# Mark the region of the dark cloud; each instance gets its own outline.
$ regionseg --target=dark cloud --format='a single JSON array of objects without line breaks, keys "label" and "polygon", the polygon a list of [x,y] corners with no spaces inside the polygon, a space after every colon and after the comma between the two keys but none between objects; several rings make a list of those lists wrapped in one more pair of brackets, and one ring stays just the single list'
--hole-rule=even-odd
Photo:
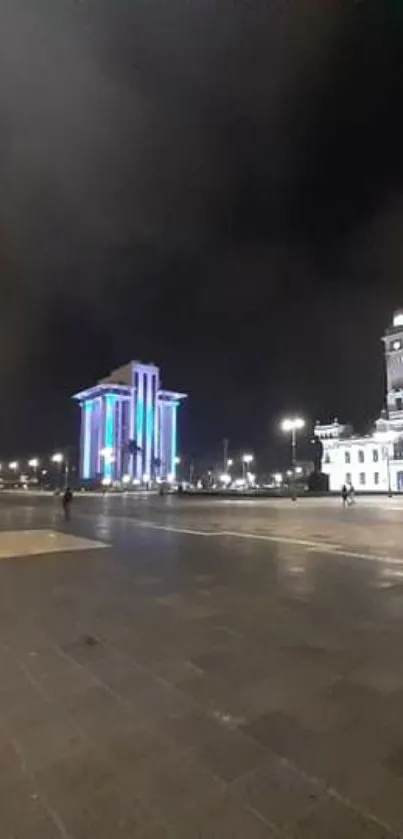
[{"label": "dark cloud", "polygon": [[[345,412],[360,422],[379,408],[383,383],[378,335],[401,296],[402,239],[400,106],[402,79],[402,11],[400,2],[338,2],[191,0],[3,0],[0,11],[0,381],[10,403],[0,422],[5,448],[39,445],[74,434],[67,394],[132,355],[161,361],[170,384],[191,390],[187,443],[202,450],[223,433],[240,443],[251,437],[263,446],[277,410],[298,405],[312,413]],[[44,399],[52,402],[52,418],[43,412]]]}]

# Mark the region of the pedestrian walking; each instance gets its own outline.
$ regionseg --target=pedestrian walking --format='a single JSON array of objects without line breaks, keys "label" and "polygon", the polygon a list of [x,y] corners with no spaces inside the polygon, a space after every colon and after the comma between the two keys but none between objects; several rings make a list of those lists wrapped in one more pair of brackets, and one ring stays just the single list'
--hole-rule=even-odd
[{"label": "pedestrian walking", "polygon": [[343,484],[341,491],[342,504],[345,509],[347,503],[348,497],[348,490],[346,484]]},{"label": "pedestrian walking", "polygon": [[69,486],[67,486],[63,494],[62,500],[62,504],[65,518],[66,522],[70,520],[70,509],[73,498],[72,492]]},{"label": "pedestrian walking", "polygon": [[351,482],[347,487],[348,497],[348,503],[350,506],[354,504],[355,504],[355,491],[353,486]]}]

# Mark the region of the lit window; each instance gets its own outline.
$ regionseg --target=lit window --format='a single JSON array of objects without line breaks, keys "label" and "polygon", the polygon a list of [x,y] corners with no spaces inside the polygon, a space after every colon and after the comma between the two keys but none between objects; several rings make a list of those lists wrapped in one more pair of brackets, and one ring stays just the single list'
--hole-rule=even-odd
[{"label": "lit window", "polygon": [[377,449],[374,449],[373,452],[373,460],[374,462],[378,462],[379,460],[379,453]]},{"label": "lit window", "polygon": [[374,474],[374,483],[375,485],[379,485],[379,474],[380,473],[376,472]]},{"label": "lit window", "polygon": [[359,474],[359,481],[360,485],[365,485],[366,481],[366,476],[364,472],[363,472]]},{"label": "lit window", "polygon": [[345,451],[345,463],[348,464],[351,462],[350,452]]},{"label": "lit window", "polygon": [[358,455],[358,459],[360,463],[363,463],[365,458],[364,456],[364,452],[363,450],[359,450]]}]

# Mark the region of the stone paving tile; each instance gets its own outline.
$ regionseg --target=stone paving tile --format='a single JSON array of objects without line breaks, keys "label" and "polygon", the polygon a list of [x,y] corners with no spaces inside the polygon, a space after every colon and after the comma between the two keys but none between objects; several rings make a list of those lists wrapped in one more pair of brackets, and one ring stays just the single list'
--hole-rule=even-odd
[{"label": "stone paving tile", "polygon": [[[115,521],[103,518],[102,528],[117,534],[117,550],[70,560],[67,554],[43,563],[42,559],[0,565],[1,630],[0,635],[0,785],[21,782],[17,751],[24,760],[23,744],[30,743],[35,787],[33,803],[38,792],[69,820],[69,839],[126,836],[132,839],[190,839],[194,836],[254,836],[268,817],[285,831],[298,838],[333,839],[329,823],[338,825],[338,839],[357,839],[361,834],[380,839],[375,823],[356,814],[360,810],[403,832],[403,728],[401,676],[401,596],[375,591],[378,567],[337,557],[303,556],[304,570],[297,579],[288,568],[302,559],[301,549],[232,539],[230,551],[221,541],[201,542],[136,530],[126,521],[124,539]],[[285,506],[267,523],[268,507],[261,516],[254,513],[214,511],[220,529],[223,516],[236,527],[278,529],[277,516],[292,522],[291,532],[304,539],[309,529],[319,537],[316,517],[306,520],[305,504],[298,513]],[[306,803],[311,782],[290,767],[281,774],[275,755],[287,757],[297,768],[322,779],[355,807],[336,814],[320,802]],[[27,825],[21,806],[5,839],[47,839],[55,834],[43,810]],[[54,760],[69,752],[64,736],[74,721],[87,738],[85,750]],[[91,513],[72,526],[92,530]],[[201,507],[195,504],[190,518],[200,527]],[[99,637],[95,646],[84,642],[90,633]],[[332,522],[332,533],[340,537],[340,522]],[[273,760],[276,770],[267,778],[264,772]],[[130,825],[115,826],[122,813]],[[50,747],[52,726],[60,735]],[[231,807],[227,804],[227,780],[232,794]],[[147,575],[159,585],[140,583]],[[137,816],[130,811],[138,797]],[[108,823],[107,800],[113,812]]]},{"label": "stone paving tile", "polygon": [[26,685],[28,681],[27,677],[19,663],[10,653],[0,655],[0,666],[1,680],[0,691],[2,692],[7,689],[17,688]]},{"label": "stone paving tile", "polygon": [[88,741],[81,733],[74,723],[67,718],[62,717],[59,719],[42,725],[38,725],[31,729],[27,728],[24,733],[18,735],[17,740],[24,765],[31,771],[63,758],[78,754],[86,750],[88,746]]},{"label": "stone paving tile", "polygon": [[64,819],[68,834],[73,839],[143,839],[145,833],[159,826],[152,815],[139,801],[134,799],[129,803],[119,790],[109,790],[106,794],[88,798],[87,802],[81,801],[79,806],[75,807],[65,814]]},{"label": "stone paving tile", "polygon": [[164,733],[176,743],[182,746],[198,747],[201,743],[208,742],[219,736],[223,727],[217,720],[198,709],[193,709],[190,711],[175,715],[164,721]]},{"label": "stone paving tile", "polygon": [[140,839],[175,839],[171,831],[161,825],[157,825],[143,831],[141,835]]},{"label": "stone paving tile", "polygon": [[0,782],[6,778],[12,777],[21,773],[21,763],[20,758],[13,742],[5,739],[4,741],[0,741]]},{"label": "stone paving tile", "polygon": [[[114,647],[101,641],[96,641],[96,644],[86,643],[84,639],[82,642],[69,646],[64,650],[80,665],[84,667],[101,681],[108,683],[110,680],[118,678],[137,666],[133,657]],[[104,625],[103,629],[105,633],[106,628]],[[89,636],[90,639],[94,636]]]},{"label": "stone paving tile", "polygon": [[208,738],[202,738],[195,746],[195,755],[205,767],[211,771],[214,775],[228,782],[248,772],[263,762],[265,755],[265,750],[252,740],[244,736],[241,732],[231,730],[219,725],[215,735]]},{"label": "stone paving tile", "polygon": [[174,685],[194,675],[200,675],[201,672],[192,661],[184,658],[179,658],[171,654],[165,658],[153,658],[147,662],[148,669],[155,675]]},{"label": "stone paving tile", "polygon": [[245,710],[244,704],[239,698],[237,692],[232,685],[223,678],[213,674],[203,674],[198,676],[181,681],[178,686],[193,702],[208,713],[227,713],[237,717],[243,717]]},{"label": "stone paving tile", "polygon": [[0,784],[0,835],[5,836],[13,832],[29,828],[42,819],[46,819],[47,815],[46,809],[43,802],[40,798],[36,786],[25,776],[21,775],[16,777],[4,780]]},{"label": "stone paving tile", "polygon": [[0,690],[0,719],[7,719],[8,716],[27,706],[42,700],[40,690],[26,679],[25,681],[17,685]]},{"label": "stone paving tile", "polygon": [[136,792],[139,797],[156,815],[163,824],[170,825],[177,825],[185,811],[199,812],[215,799],[221,796],[224,788],[223,784],[204,769],[202,765],[194,759],[179,754],[158,761],[148,763],[137,780]]},{"label": "stone paving tile", "polygon": [[133,785],[138,777],[141,777],[145,769],[150,762],[156,763],[161,759],[172,756],[176,750],[179,755],[179,747],[175,747],[170,739],[165,736],[164,726],[150,725],[143,729],[126,732],[110,730],[109,737],[103,741],[102,748],[103,753],[118,774],[123,784],[128,785]]},{"label": "stone paving tile", "polygon": [[138,714],[135,708],[129,704],[125,704],[111,691],[100,684],[89,688],[84,692],[65,697],[63,704],[67,712],[74,720],[79,727],[90,739],[100,743],[109,738],[111,730],[122,731],[126,732],[137,727],[143,727],[145,723],[144,715]]},{"label": "stone paving tile", "polygon": [[328,839],[393,839],[395,834],[371,820],[361,815],[349,807],[334,799],[327,798],[302,819],[294,829],[284,835],[284,839],[320,839],[324,837]]},{"label": "stone paving tile", "polygon": [[84,806],[88,801],[96,796],[107,794],[109,790],[114,791],[118,784],[117,776],[111,766],[92,748],[87,748],[87,750],[80,753],[52,763],[34,773],[35,783],[52,808],[63,817],[67,813],[80,805]]},{"label": "stone paving tile", "polygon": [[48,818],[41,819],[34,824],[26,828],[12,830],[7,836],[6,839],[65,839],[65,834],[62,833],[54,821],[50,817]]},{"label": "stone paving tile", "polygon": [[262,766],[238,779],[228,788],[236,801],[242,801],[247,806],[260,814],[264,819],[272,824],[283,828],[295,823],[315,806],[324,794],[324,786],[308,778],[293,768],[286,761],[271,755]]},{"label": "stone paving tile", "polygon": [[73,695],[84,693],[89,688],[99,684],[98,679],[85,668],[78,666],[67,671],[59,671],[55,673],[50,673],[37,680],[38,686],[47,699],[57,701],[63,705],[64,701]]},{"label": "stone paving tile", "polygon": [[185,712],[192,708],[193,704],[182,691],[147,673],[134,671],[121,678],[110,683],[112,690],[124,701],[129,702],[143,715],[155,721]]},{"label": "stone paving tile", "polygon": [[9,730],[13,735],[18,737],[24,734],[39,726],[47,725],[51,722],[56,722],[63,717],[63,709],[55,704],[45,699],[39,692],[29,693],[30,701],[25,704],[16,702],[14,709],[10,708],[4,718],[6,724]]},{"label": "stone paving tile", "polygon": [[263,715],[248,725],[242,726],[242,730],[249,736],[253,737],[260,743],[279,756],[289,758],[295,761],[299,767],[304,768],[311,752],[315,753],[321,737],[316,733],[303,727],[296,719],[279,711]]},{"label": "stone paving tile", "polygon": [[403,780],[397,777],[378,764],[372,764],[350,752],[350,759],[346,756],[336,764],[332,755],[328,754],[328,763],[325,767],[323,775],[342,796],[354,804],[357,809],[375,816],[378,820],[403,834]]},{"label": "stone paving tile", "polygon": [[35,678],[65,670],[69,671],[73,669],[73,664],[69,661],[67,657],[63,655],[61,650],[56,647],[48,646],[37,649],[33,646],[31,650],[24,655],[19,657],[24,668]]},{"label": "stone paving tile", "polygon": [[277,832],[271,827],[250,811],[244,808],[227,797],[224,796],[193,818],[187,815],[182,818],[182,822],[175,826],[174,833],[175,839],[275,839]]},{"label": "stone paving tile", "polygon": [[166,721],[164,729],[168,735],[183,746],[191,746],[194,750],[195,755],[205,767],[218,777],[226,781],[230,781],[258,766],[266,758],[266,751],[257,742],[243,734],[236,726],[230,727],[233,721],[229,719],[226,724],[206,715],[201,712],[194,712],[174,717]]}]

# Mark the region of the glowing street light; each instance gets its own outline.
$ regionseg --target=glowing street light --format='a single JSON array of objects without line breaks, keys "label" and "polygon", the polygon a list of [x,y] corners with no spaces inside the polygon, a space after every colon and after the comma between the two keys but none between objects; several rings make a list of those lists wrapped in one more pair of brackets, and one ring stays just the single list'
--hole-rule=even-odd
[{"label": "glowing street light", "polygon": [[221,474],[219,479],[222,484],[226,487],[227,486],[231,483],[232,479],[230,475],[226,473],[222,473],[224,474]]},{"label": "glowing street light", "polygon": [[231,468],[234,464],[234,460],[232,459],[228,459],[227,462],[227,469]]},{"label": "glowing street light", "polygon": [[[295,417],[291,418],[286,418],[282,421],[281,426],[282,430],[286,433],[291,433],[291,444],[292,464],[293,476],[295,478],[296,462],[296,453],[297,431],[301,430],[305,425],[304,419],[300,417]],[[295,479],[292,482],[292,499],[296,501],[296,492]]]},{"label": "glowing street light", "polygon": [[38,483],[38,475],[39,459],[35,457],[36,458],[31,458],[28,462],[28,466],[33,470],[35,478],[36,483]]},{"label": "glowing street light", "polygon": [[242,467],[243,479],[245,483],[246,481],[246,474],[251,463],[253,462],[254,458],[253,454],[249,453],[244,453],[242,456]]},{"label": "glowing street light", "polygon": [[64,460],[64,456],[61,452],[57,452],[52,455],[51,459],[53,463],[62,464]]},{"label": "glowing street light", "polygon": [[9,463],[9,468],[10,470],[15,472],[18,470],[19,466],[17,461],[14,461]]}]

